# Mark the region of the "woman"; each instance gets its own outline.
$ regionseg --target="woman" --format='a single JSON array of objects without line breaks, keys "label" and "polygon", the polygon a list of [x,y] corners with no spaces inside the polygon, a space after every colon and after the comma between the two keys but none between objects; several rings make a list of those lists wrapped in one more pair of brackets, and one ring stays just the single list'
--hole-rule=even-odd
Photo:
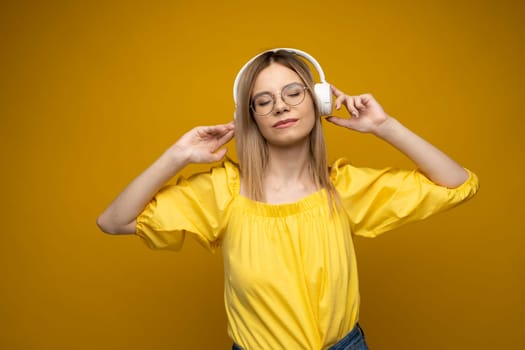
[{"label": "woman", "polygon": [[[234,349],[368,349],[358,322],[359,300],[357,272],[352,235],[371,237],[454,206],[474,195],[478,187],[478,178],[387,114],[371,95],[349,96],[332,86],[336,110],[344,106],[351,115],[350,119],[328,116],[327,121],[344,128],[372,134],[389,143],[413,160],[419,170],[403,171],[389,168],[380,170],[353,167],[342,159],[328,167],[318,103],[313,93],[313,78],[305,62],[288,50],[272,50],[257,56],[241,74],[237,96],[238,103],[235,122],[213,126],[195,128],[184,135],[120,194],[98,219],[99,228],[108,233],[137,233],[151,248],[181,248],[185,234],[189,233],[210,250],[222,246],[225,276],[225,300],[229,334],[234,342]],[[223,147],[235,134],[239,165],[227,160],[207,173],[197,174],[170,186],[163,185],[188,164],[217,162],[225,157],[226,151]]]}]

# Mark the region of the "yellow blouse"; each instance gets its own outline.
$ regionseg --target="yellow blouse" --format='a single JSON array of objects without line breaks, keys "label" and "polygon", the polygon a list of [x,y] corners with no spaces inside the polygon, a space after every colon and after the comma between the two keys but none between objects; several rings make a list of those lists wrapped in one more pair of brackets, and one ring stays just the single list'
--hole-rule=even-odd
[{"label": "yellow blouse", "polygon": [[254,201],[240,195],[240,180],[238,167],[228,160],[208,173],[198,174],[162,189],[137,219],[137,233],[151,248],[180,249],[187,232],[195,237],[199,242],[212,251],[221,245],[224,261],[224,290],[229,336],[244,349],[325,349],[334,344],[353,328],[358,319],[359,305],[358,279],[355,254],[351,234],[370,237],[452,207],[473,196],[478,188],[478,179],[472,172],[465,183],[453,190],[435,185],[418,171],[405,171],[389,168],[381,170],[354,167],[341,158],[331,168],[331,178],[340,196],[342,208],[334,212],[330,211],[325,189],[310,195],[294,203],[275,205]]}]

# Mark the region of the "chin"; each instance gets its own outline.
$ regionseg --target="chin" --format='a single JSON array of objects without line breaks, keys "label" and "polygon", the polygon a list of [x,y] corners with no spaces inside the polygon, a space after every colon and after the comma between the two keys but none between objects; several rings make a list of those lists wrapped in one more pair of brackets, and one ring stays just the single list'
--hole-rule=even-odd
[{"label": "chin", "polygon": [[309,142],[310,134],[290,134],[278,136],[272,135],[274,136],[266,139],[268,144],[279,147],[291,147],[300,145],[304,145],[308,146]]}]

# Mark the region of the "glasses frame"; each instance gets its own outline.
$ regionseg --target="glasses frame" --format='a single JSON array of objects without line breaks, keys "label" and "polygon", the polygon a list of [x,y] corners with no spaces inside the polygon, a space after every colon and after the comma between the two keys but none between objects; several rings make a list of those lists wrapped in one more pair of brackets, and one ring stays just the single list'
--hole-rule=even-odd
[{"label": "glasses frame", "polygon": [[[250,108],[255,115],[260,116],[266,116],[270,114],[274,111],[276,103],[276,99],[275,94],[269,92],[263,92],[256,95],[250,99]],[[298,105],[304,102],[306,95],[305,91],[310,89],[301,83],[295,82],[286,85],[280,90],[281,99],[287,106],[293,107]],[[283,92],[288,88],[296,85],[301,86],[303,90],[303,98],[298,103],[292,104],[288,103],[283,96]],[[257,113],[254,106],[255,98],[265,95],[269,95],[272,99],[272,107],[268,112],[263,114]]]}]

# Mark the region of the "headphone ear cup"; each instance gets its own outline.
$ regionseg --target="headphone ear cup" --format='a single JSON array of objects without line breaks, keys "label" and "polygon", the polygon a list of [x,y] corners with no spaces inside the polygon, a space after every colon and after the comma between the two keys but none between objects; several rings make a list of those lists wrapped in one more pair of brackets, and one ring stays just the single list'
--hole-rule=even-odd
[{"label": "headphone ear cup", "polygon": [[331,88],[330,84],[325,82],[326,83],[318,83],[314,85],[314,90],[315,94],[318,104],[321,116],[328,116],[332,114],[333,107],[332,100],[332,95]]}]

